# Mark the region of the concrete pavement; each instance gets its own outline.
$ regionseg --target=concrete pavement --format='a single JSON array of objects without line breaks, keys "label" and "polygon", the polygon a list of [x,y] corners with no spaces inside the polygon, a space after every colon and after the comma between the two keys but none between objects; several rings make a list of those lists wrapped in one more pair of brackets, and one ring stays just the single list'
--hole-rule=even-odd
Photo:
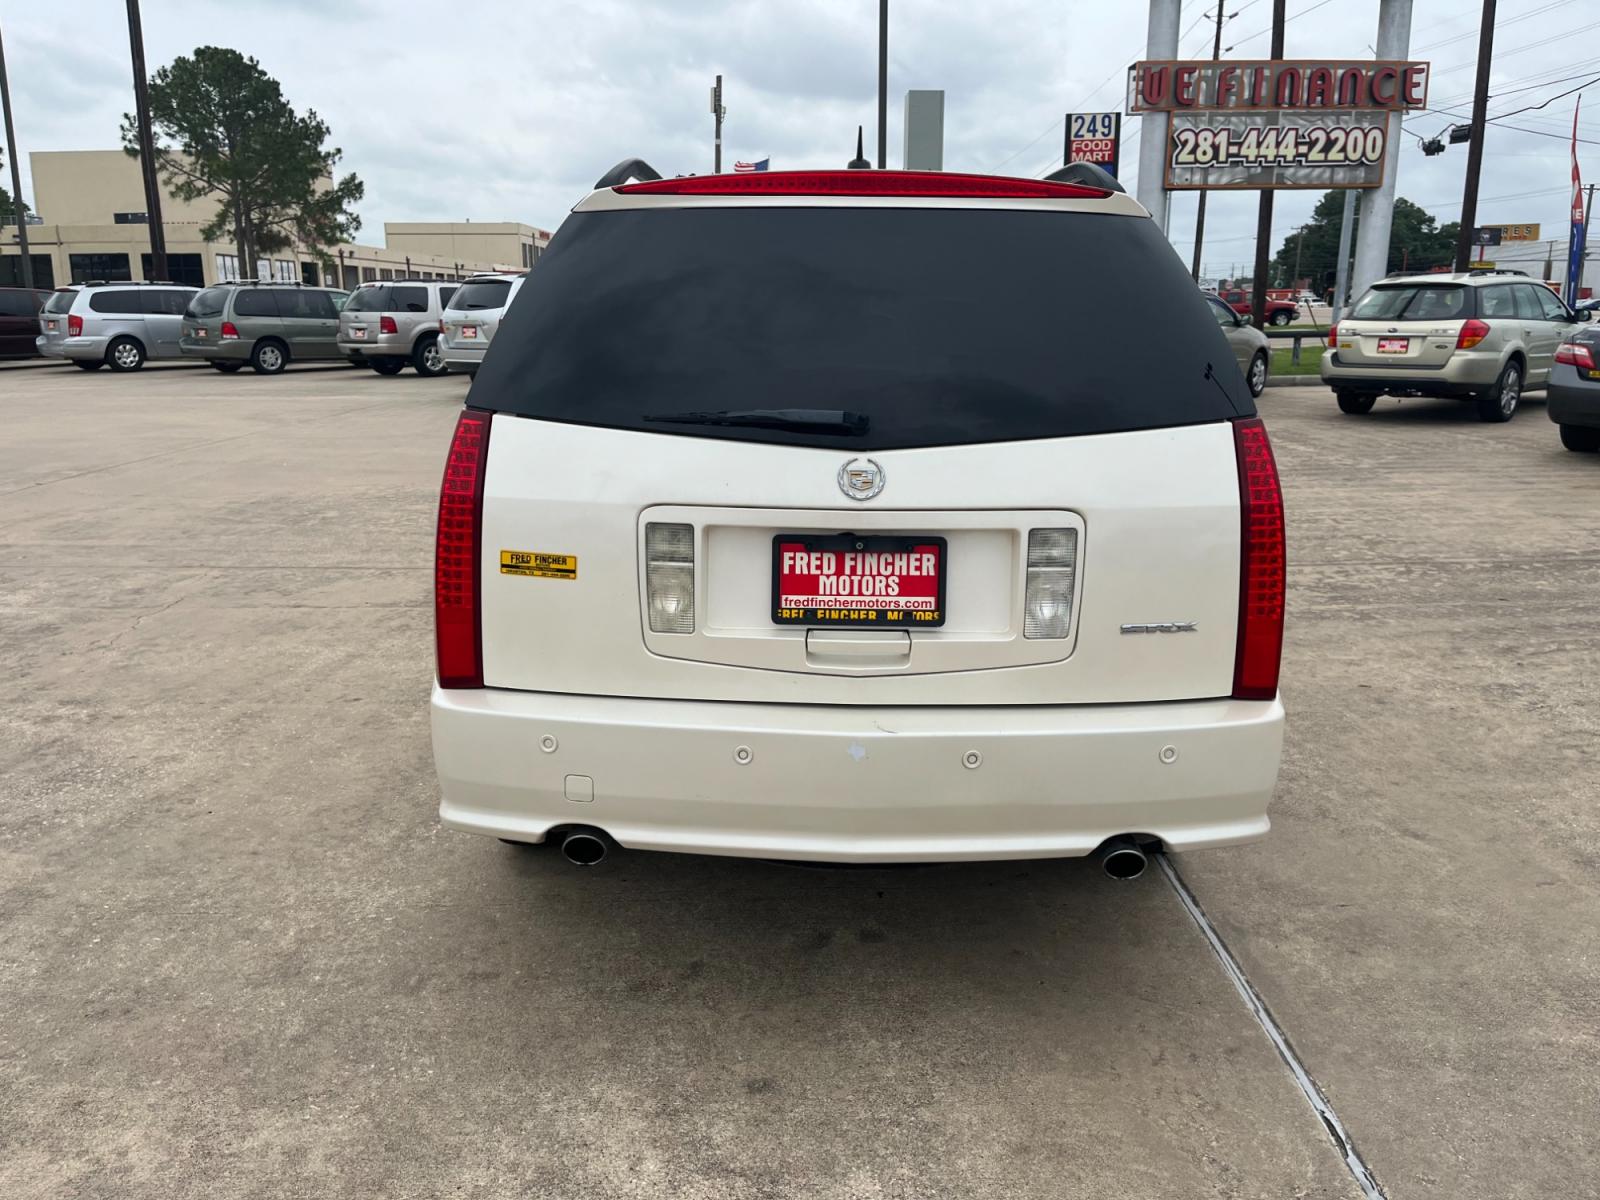
[{"label": "concrete pavement", "polygon": [[[1357,1197],[1331,1142],[1159,873],[1116,886],[1084,862],[840,871],[634,853],[581,873],[555,857],[439,830],[427,740],[431,523],[443,451],[466,383],[329,368],[229,377],[178,367],[125,376],[0,368],[0,648],[0,1196],[836,1196]],[[1394,1197],[1579,1196],[1594,1177],[1596,825],[1586,747],[1596,735],[1596,641],[1585,627],[1600,574],[1600,532],[1569,515],[1592,510],[1600,463],[1563,452],[1537,404],[1507,427],[1480,426],[1452,404],[1383,404],[1369,419],[1341,417],[1326,391],[1297,388],[1263,400],[1287,480],[1292,548],[1288,759],[1269,841],[1178,863]]]}]

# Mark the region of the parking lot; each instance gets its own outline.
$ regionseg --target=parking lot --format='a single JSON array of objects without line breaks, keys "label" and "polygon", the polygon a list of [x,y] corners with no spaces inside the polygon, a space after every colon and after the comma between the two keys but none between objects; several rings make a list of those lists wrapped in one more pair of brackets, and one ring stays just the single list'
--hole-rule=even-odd
[{"label": "parking lot", "polygon": [[[0,632],[0,1195],[7,1197],[1361,1197],[1356,1178],[1162,870],[1119,884],[1085,861],[848,870],[643,854],[617,855],[595,870],[439,828],[428,736],[433,522],[442,458],[467,382],[308,366],[271,378],[156,365],[126,377],[21,363],[0,368]],[[1600,738],[1600,458],[1564,452],[1537,396],[1505,427],[1447,401],[1385,402],[1368,418],[1343,417],[1322,388],[1293,388],[1262,398],[1286,486],[1291,556],[1286,759],[1267,841],[1173,860],[1389,1197],[1511,1198],[1600,1196],[1600,772],[1592,760]]]}]

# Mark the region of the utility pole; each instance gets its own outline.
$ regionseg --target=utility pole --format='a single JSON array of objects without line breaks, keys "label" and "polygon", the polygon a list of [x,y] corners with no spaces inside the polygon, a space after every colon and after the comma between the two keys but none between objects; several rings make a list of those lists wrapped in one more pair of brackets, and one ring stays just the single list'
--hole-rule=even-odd
[{"label": "utility pole", "polygon": [[888,67],[888,0],[879,0],[878,92],[877,155],[877,169],[883,170],[886,166],[887,109],[888,87],[887,75]]},{"label": "utility pole", "polygon": [[[1199,192],[1197,209],[1195,238],[1191,274],[1194,281],[1198,283],[1200,276],[1208,192],[1203,189]],[[1222,31],[1225,18],[1223,0],[1216,0],[1216,15],[1213,54],[1212,58],[1215,62],[1220,59]]]},{"label": "utility pole", "polygon": [[714,174],[722,174],[722,127],[725,114],[725,109],[722,103],[722,75],[717,74],[711,96],[711,111],[714,116],[715,125],[714,144]]},{"label": "utility pole", "polygon": [[156,280],[169,280],[169,275],[159,186],[147,92],[147,81],[139,4],[139,0],[127,0],[127,8],[138,130],[139,154],[145,194],[147,220],[151,250],[151,277]]},{"label": "utility pole", "polygon": [[19,245],[22,286],[31,290],[34,285],[31,261],[27,237],[27,225],[20,181],[19,157],[16,146],[9,92],[8,78],[5,65],[3,39],[0,39],[0,105],[3,109],[4,129],[7,151],[11,160],[11,174]]},{"label": "utility pole", "polygon": [[1483,0],[1469,151],[1454,268],[1458,272],[1469,270],[1476,229],[1476,208],[1482,159],[1496,8],[1496,0]]},{"label": "utility pole", "polygon": [[[1259,329],[1265,327],[1265,308],[1271,245],[1274,192],[1270,189],[1263,189],[1260,196],[1256,240],[1254,278],[1252,288],[1251,312],[1253,324]],[[1274,0],[1270,59],[1282,59],[1283,53],[1286,0]]]}]

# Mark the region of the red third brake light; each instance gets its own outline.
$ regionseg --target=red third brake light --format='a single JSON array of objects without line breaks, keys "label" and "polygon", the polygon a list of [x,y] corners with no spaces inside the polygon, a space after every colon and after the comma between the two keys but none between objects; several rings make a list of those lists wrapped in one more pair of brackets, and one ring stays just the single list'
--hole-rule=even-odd
[{"label": "red third brake light", "polygon": [[80,315],[70,314],[67,320],[67,331],[69,336],[74,337],[82,336],[83,320]]},{"label": "red third brake light", "polygon": [[398,330],[396,321],[390,316],[384,315],[380,317],[380,334],[396,334]]},{"label": "red third brake light", "polygon": [[617,193],[644,195],[802,195],[1067,199],[1103,199],[1113,194],[1107,190],[1086,185],[997,176],[923,171],[826,170],[761,172],[686,177],[617,186]]},{"label": "red third brake light", "polygon": [[1470,349],[1481,343],[1490,334],[1490,328],[1485,322],[1475,319],[1465,321],[1459,332],[1456,349]]},{"label": "red third brake light", "polygon": [[1277,695],[1283,637],[1286,591],[1286,546],[1282,492],[1268,435],[1260,418],[1244,418],[1233,421],[1240,491],[1241,527],[1241,568],[1239,614],[1233,699],[1270,700]]},{"label": "red third brake light", "polygon": [[442,688],[477,688],[483,686],[479,571],[484,480],[492,414],[468,409],[462,412],[453,436],[442,480],[436,536],[435,575],[435,618],[438,683]]},{"label": "red third brake light", "polygon": [[1596,370],[1596,363],[1589,345],[1567,341],[1559,346],[1555,355],[1556,362],[1590,370]]}]

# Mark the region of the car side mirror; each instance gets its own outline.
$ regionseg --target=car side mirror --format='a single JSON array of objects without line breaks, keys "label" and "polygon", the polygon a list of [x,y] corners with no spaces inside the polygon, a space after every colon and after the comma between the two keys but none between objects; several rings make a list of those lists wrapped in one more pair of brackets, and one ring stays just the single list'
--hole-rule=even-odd
[{"label": "car side mirror", "polygon": [[1576,311],[1572,315],[1572,320],[1579,322],[1591,322],[1594,318],[1594,310],[1584,309]]}]

